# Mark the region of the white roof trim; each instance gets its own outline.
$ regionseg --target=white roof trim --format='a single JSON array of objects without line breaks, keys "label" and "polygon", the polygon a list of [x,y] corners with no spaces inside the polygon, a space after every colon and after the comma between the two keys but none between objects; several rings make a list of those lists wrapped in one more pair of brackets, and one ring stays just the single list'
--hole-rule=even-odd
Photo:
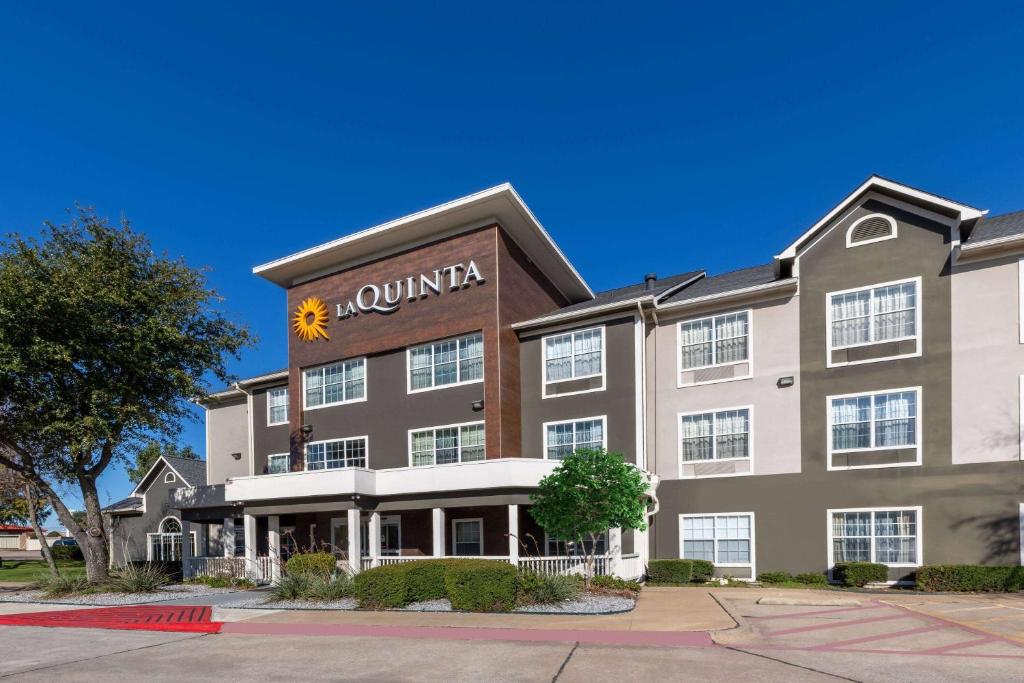
[{"label": "white roof trim", "polygon": [[962,204],[892,181],[876,176],[871,176],[796,240],[792,243],[781,253],[775,256],[776,259],[787,259],[794,258],[799,247],[843,211],[862,194],[872,188],[880,188],[904,195],[909,198],[932,203],[960,213],[961,220],[967,220],[979,218],[987,212]]},{"label": "white roof trim", "polygon": [[1024,241],[1024,234],[1016,234],[975,242],[969,242],[961,244],[960,251],[971,251],[976,250]]},{"label": "white roof trim", "polygon": [[[410,241],[441,233],[453,227],[476,225],[483,219],[501,223],[508,233],[569,300],[574,302],[593,298],[593,292],[562,251],[509,183],[503,184],[384,223],[255,267],[253,273],[285,287],[301,280],[308,272],[321,275],[334,269],[335,265],[349,258],[370,256],[400,244],[399,235],[407,231]],[[511,221],[500,221],[502,212]],[[545,250],[555,258],[543,258]],[[453,219],[445,225],[445,217]],[[354,256],[345,252],[357,252]],[[522,223],[515,225],[516,219]]]},{"label": "white roof trim", "polygon": [[144,484],[156,468],[161,462],[174,472],[180,479],[190,487],[194,486],[178,471],[161,455],[153,464],[133,490],[128,497],[142,497],[144,501],[145,491],[140,491],[140,487]]},{"label": "white roof trim", "polygon": [[798,278],[788,278],[767,283],[724,292],[717,293],[673,303],[659,304],[656,306],[656,310],[671,310],[691,306],[709,301],[730,298],[750,293],[755,293],[775,289],[779,289],[798,285]]},{"label": "white roof trim", "polygon": [[239,387],[247,387],[266,382],[282,379],[288,379],[289,370],[284,370],[235,381],[230,388],[221,391],[208,394],[197,402],[202,405],[210,401],[237,396],[246,395]]}]

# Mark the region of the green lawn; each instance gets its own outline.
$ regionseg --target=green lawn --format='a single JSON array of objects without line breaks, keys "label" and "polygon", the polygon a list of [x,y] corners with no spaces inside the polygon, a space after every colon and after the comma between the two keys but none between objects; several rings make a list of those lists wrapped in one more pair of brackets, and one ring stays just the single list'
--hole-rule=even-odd
[{"label": "green lawn", "polygon": [[[32,582],[36,580],[42,575],[48,573],[48,568],[45,560],[4,560],[0,570],[0,582]],[[62,575],[69,576],[80,574],[84,574],[84,561],[69,561],[57,561],[58,567]]]}]

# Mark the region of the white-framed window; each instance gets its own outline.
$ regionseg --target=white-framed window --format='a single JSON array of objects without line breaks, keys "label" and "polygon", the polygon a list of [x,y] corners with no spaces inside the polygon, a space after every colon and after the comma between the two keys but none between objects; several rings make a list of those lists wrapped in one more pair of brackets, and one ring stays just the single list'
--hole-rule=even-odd
[{"label": "white-framed window", "polygon": [[[854,394],[828,397],[829,441],[829,454],[877,450],[916,449],[918,454],[917,465],[920,459],[920,427],[921,387],[915,387],[860,394]],[[831,456],[828,464],[832,468]],[[916,463],[899,463],[905,465]]]},{"label": "white-framed window", "polygon": [[452,542],[453,556],[479,556],[484,555],[483,518],[472,518],[468,519],[452,519]]},{"label": "white-framed window", "polygon": [[752,452],[751,428],[752,407],[746,406],[699,413],[684,413],[679,415],[680,458],[683,464],[724,460],[750,459]]},{"label": "white-framed window", "polygon": [[591,328],[545,336],[542,340],[544,359],[544,383],[553,383],[602,376],[605,370],[604,345],[605,329],[603,325]]},{"label": "white-framed window", "polygon": [[829,350],[837,350],[879,343],[918,339],[920,328],[920,299],[921,277],[828,293],[828,322]]},{"label": "white-framed window", "polygon": [[594,540],[587,536],[581,540],[569,541],[545,533],[546,552],[548,556],[580,556],[588,554],[593,547],[595,555],[602,555],[608,553],[608,532],[601,532]]},{"label": "white-framed window", "polygon": [[748,362],[750,357],[750,328],[751,310],[745,310],[679,322],[677,329],[679,352],[679,371],[687,371]]},{"label": "white-framed window", "polygon": [[686,559],[698,559],[713,562],[716,567],[749,567],[753,578],[755,574],[754,512],[743,513],[682,514],[679,521],[680,535],[680,557]]},{"label": "white-framed window", "polygon": [[607,448],[607,436],[605,426],[606,416],[600,416],[575,420],[544,423],[544,441],[545,455],[546,459],[560,460],[580,449],[602,449]]},{"label": "white-framed window", "polygon": [[280,454],[272,454],[268,456],[267,469],[267,474],[278,474],[290,472],[290,456],[287,452]]},{"label": "white-framed window", "polygon": [[306,447],[305,469],[309,471],[357,467],[362,468],[367,467],[368,455],[367,436],[354,437],[308,443]]},{"label": "white-framed window", "polygon": [[465,336],[448,339],[413,347],[407,348],[408,382],[408,393],[483,381],[483,334],[478,332]]},{"label": "white-framed window", "polygon": [[234,540],[233,557],[245,557],[245,527],[243,518],[234,518],[233,522],[234,530]]},{"label": "white-framed window", "polygon": [[483,421],[471,423],[451,425],[409,431],[409,449],[411,466],[421,466],[485,460],[485,427]]},{"label": "white-framed window", "polygon": [[911,507],[834,509],[828,510],[828,563],[830,568],[840,562],[874,562],[896,567],[912,567],[922,565],[921,506]]},{"label": "white-framed window", "polygon": [[357,358],[315,368],[304,370],[304,408],[309,409],[366,400],[366,358]]},{"label": "white-framed window", "polygon": [[287,387],[277,387],[267,391],[267,425],[271,426],[287,424],[288,420],[288,391]]},{"label": "white-framed window", "polygon": [[176,483],[176,477],[173,472],[168,471],[165,475],[163,479],[164,483]]},{"label": "white-framed window", "polygon": [[[181,561],[182,526],[179,519],[172,516],[163,518],[158,527],[158,533],[147,533],[147,561],[173,562]],[[196,557],[196,532],[192,531],[190,535],[191,556]]]}]

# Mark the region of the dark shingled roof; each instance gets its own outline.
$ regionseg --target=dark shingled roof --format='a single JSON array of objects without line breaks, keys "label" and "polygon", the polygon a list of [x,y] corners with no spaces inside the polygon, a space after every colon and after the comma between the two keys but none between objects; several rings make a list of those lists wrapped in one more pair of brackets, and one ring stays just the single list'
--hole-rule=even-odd
[{"label": "dark shingled roof", "polygon": [[127,511],[139,509],[143,506],[143,499],[139,497],[129,497],[113,503],[102,509],[104,512],[119,511]]},{"label": "dark shingled roof", "polygon": [[625,302],[646,295],[658,295],[671,288],[700,275],[702,271],[691,271],[661,278],[655,279],[653,288],[648,291],[644,282],[596,293],[594,299],[570,305],[554,311],[550,315],[558,315],[586,310],[619,302]]},{"label": "dark shingled roof", "polygon": [[774,264],[770,263],[763,265],[747,268],[701,279],[669,297],[662,302],[663,306],[707,296],[726,293],[773,282],[777,279],[774,273]]},{"label": "dark shingled roof", "polygon": [[207,484],[206,477],[206,466],[205,461],[196,459],[190,459],[164,456],[165,461],[185,479],[187,484],[191,486],[203,486]]},{"label": "dark shingled roof", "polygon": [[1024,210],[995,216],[982,218],[971,233],[967,243],[975,243],[1017,235],[1024,234]]}]

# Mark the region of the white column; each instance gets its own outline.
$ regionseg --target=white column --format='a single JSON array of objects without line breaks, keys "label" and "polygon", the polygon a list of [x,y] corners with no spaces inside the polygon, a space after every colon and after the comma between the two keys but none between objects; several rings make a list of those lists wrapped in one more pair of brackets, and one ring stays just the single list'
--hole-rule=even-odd
[{"label": "white column", "polygon": [[445,512],[443,508],[433,508],[432,513],[432,525],[433,555],[436,557],[441,557],[445,555]]},{"label": "white column", "polygon": [[246,575],[253,581],[260,579],[259,575],[257,559],[257,528],[256,517],[246,513],[243,518],[244,528],[244,538],[246,566]]},{"label": "white column", "polygon": [[620,576],[622,567],[622,537],[621,528],[609,528],[608,537],[608,553],[610,554],[608,572],[614,576]]},{"label": "white column", "polygon": [[192,557],[191,546],[191,523],[185,519],[181,519],[181,558],[183,579],[192,577],[192,570],[191,561]]},{"label": "white column", "polygon": [[223,556],[229,558],[234,556],[235,546],[235,526],[233,517],[225,517],[223,523],[222,532]]},{"label": "white column", "polygon": [[375,567],[379,565],[379,559],[381,555],[381,516],[379,512],[375,511],[370,514],[368,527],[369,541],[369,551],[371,559],[371,566]]},{"label": "white column", "polygon": [[271,568],[271,582],[274,584],[279,583],[281,576],[280,524],[278,515],[273,515],[268,517],[268,541],[269,557]]},{"label": "white column", "polygon": [[360,536],[361,532],[360,515],[361,511],[357,508],[347,510],[348,544],[348,558],[351,571],[354,575],[359,572],[361,568],[361,549]]},{"label": "white column", "polygon": [[638,554],[639,564],[639,570],[641,575],[645,574],[649,559],[649,533],[650,527],[644,531],[634,530],[633,537],[634,552]]},{"label": "white column", "polygon": [[511,503],[508,507],[508,515],[509,555],[510,563],[514,566],[518,566],[519,554],[520,547],[519,542],[519,506]]}]

